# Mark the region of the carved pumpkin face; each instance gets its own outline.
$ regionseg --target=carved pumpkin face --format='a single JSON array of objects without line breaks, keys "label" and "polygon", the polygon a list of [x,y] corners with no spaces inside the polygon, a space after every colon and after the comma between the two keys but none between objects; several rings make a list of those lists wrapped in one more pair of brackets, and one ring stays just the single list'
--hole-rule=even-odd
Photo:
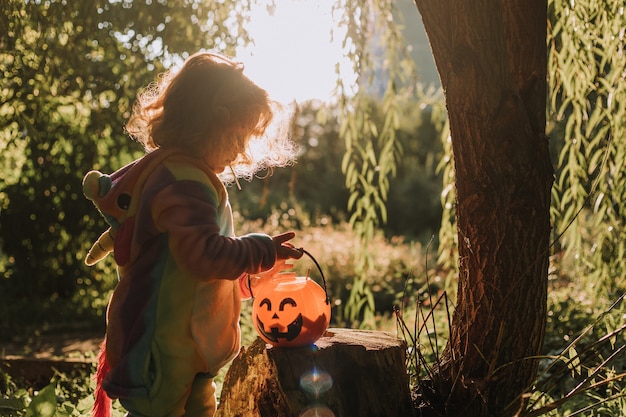
[{"label": "carved pumpkin face", "polygon": [[282,347],[300,347],[312,344],[320,338],[329,325],[330,317],[330,304],[326,299],[326,293],[316,282],[307,277],[275,277],[262,285],[254,300],[252,316],[255,327],[260,337],[273,346]]}]

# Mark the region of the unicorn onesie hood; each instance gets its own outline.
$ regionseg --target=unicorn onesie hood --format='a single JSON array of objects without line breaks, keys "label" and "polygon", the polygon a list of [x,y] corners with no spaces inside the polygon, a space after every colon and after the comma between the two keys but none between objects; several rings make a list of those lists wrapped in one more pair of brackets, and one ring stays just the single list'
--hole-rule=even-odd
[{"label": "unicorn onesie hood", "polygon": [[91,266],[112,251],[118,267],[118,281],[107,310],[107,333],[99,360],[94,416],[110,416],[110,398],[118,398],[131,413],[154,416],[176,413],[183,406],[195,375],[206,374],[213,376],[237,354],[240,344],[239,318],[242,298],[251,296],[244,277],[270,269],[276,261],[276,249],[270,236],[263,234],[250,234],[235,238],[233,227],[232,212],[225,187],[212,170],[201,159],[173,149],[157,149],[108,176],[93,170],[85,176],[82,186],[86,197],[93,201],[111,227],[94,244],[85,261]]}]

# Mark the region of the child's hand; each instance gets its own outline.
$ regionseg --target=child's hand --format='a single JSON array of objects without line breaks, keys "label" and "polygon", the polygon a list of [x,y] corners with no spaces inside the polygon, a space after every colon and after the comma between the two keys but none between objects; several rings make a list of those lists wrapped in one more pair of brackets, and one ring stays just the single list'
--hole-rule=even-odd
[{"label": "child's hand", "polygon": [[294,277],[296,276],[295,272],[289,270],[293,269],[293,264],[287,263],[287,259],[278,259],[272,268],[266,271],[255,274],[250,274],[248,277],[248,286],[250,290],[252,295],[257,293],[262,284],[271,279],[279,274],[286,277],[290,276]]},{"label": "child's hand", "polygon": [[282,234],[276,235],[272,237],[275,245],[277,257],[278,260],[283,259],[299,259],[303,254],[302,250],[295,248],[291,243],[287,242],[295,237],[295,232],[287,232]]}]

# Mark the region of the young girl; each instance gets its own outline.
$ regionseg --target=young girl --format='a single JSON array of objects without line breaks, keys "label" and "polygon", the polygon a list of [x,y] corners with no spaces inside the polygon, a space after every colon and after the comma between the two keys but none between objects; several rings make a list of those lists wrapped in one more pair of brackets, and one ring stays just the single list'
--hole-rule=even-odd
[{"label": "young girl", "polygon": [[272,236],[256,233],[235,238],[231,209],[224,183],[236,180],[237,176],[250,178],[259,170],[288,164],[293,161],[295,148],[287,136],[268,136],[266,132],[274,116],[274,103],[268,99],[267,93],[244,75],[242,65],[213,53],[197,53],[186,60],[178,73],[169,73],[141,94],[126,128],[130,135],[146,147],[147,155],[110,175],[92,171],[84,179],[84,194],[94,202],[111,227],[95,244],[86,261],[92,265],[112,250],[118,267],[119,280],[108,306],[106,339],[99,360],[94,416],[110,416],[110,398],[118,398],[130,416],[212,416],[216,409],[214,376],[239,351],[240,339],[239,319],[241,298],[251,297],[251,282],[282,268],[286,259],[300,257],[303,253],[288,242],[295,236],[293,232]]}]

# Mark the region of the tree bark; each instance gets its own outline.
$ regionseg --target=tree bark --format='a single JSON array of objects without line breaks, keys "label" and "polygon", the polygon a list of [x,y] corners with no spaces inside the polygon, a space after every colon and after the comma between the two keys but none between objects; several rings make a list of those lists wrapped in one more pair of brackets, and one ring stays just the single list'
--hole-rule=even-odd
[{"label": "tree bark", "polygon": [[405,363],[406,347],[405,342],[385,332],[344,329],[329,329],[313,348],[274,348],[259,339],[248,348],[244,348],[231,364],[224,381],[217,417],[397,417],[413,415]]},{"label": "tree bark", "polygon": [[415,0],[423,20],[444,90],[449,119],[456,174],[456,214],[459,248],[459,276],[457,302],[449,341],[431,388],[447,415],[480,416],[511,416],[523,408],[522,395],[536,376],[537,362],[532,357],[540,354],[545,327],[548,259],[550,230],[549,209],[553,173],[545,133],[547,50],[546,44],[547,0],[441,0],[437,1]]}]

